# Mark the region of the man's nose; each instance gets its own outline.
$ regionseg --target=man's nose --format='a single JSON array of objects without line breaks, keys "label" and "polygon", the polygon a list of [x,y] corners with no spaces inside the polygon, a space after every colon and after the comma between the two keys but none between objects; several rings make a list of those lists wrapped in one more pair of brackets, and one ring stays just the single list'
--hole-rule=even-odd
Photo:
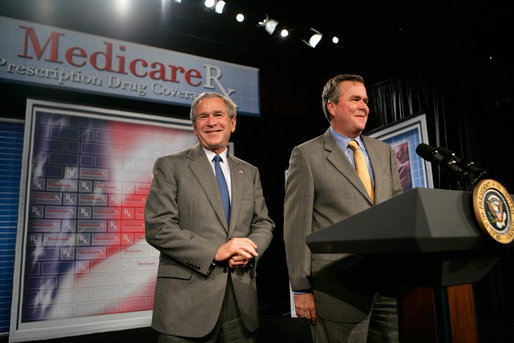
[{"label": "man's nose", "polygon": [[207,125],[212,126],[214,126],[216,123],[216,121],[214,117],[213,116],[209,116],[207,121]]}]

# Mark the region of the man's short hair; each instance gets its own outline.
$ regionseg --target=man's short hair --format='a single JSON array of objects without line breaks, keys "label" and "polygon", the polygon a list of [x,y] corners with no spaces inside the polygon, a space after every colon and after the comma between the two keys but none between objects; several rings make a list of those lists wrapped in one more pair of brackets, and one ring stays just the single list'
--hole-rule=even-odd
[{"label": "man's short hair", "polygon": [[192,103],[190,111],[190,118],[193,123],[197,122],[196,121],[196,111],[198,103],[202,100],[208,98],[218,98],[222,99],[225,103],[227,112],[230,118],[234,118],[237,116],[236,107],[235,103],[228,97],[216,92],[203,92],[197,97],[195,99]]},{"label": "man's short hair", "polygon": [[322,107],[326,118],[330,123],[332,116],[327,108],[328,102],[331,101],[336,104],[338,103],[341,92],[340,84],[344,81],[349,81],[362,83],[363,85],[365,84],[364,80],[361,75],[349,74],[340,74],[328,80],[323,89],[322,96]]}]

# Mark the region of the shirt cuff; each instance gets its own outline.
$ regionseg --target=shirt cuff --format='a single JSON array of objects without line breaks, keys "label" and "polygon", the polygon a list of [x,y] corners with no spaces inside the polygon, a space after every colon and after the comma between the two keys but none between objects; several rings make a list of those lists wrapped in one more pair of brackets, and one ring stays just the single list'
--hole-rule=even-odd
[{"label": "shirt cuff", "polygon": [[293,291],[293,294],[297,295],[301,295],[305,294],[312,293],[312,290],[310,289],[306,289],[308,290],[301,290]]}]

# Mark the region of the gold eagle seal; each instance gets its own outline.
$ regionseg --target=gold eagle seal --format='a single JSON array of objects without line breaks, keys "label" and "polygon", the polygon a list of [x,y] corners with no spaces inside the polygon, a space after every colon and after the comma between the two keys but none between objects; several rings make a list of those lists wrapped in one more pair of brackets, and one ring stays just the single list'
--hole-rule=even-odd
[{"label": "gold eagle seal", "polygon": [[514,229],[512,223],[513,211],[514,207],[512,198],[503,185],[496,181],[491,179],[484,179],[479,182],[474,189],[473,194],[473,202],[474,212],[479,225],[483,232],[498,242],[504,244],[508,244],[512,242],[514,238]]}]

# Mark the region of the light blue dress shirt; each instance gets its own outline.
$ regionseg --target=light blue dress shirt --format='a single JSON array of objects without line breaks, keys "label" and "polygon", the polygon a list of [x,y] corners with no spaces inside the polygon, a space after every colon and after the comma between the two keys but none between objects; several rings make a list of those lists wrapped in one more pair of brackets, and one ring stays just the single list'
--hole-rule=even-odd
[{"label": "light blue dress shirt", "polygon": [[[353,155],[353,151],[348,145],[352,138],[347,137],[336,131],[330,126],[330,131],[333,136],[355,169],[355,164]],[[354,139],[358,143],[360,151],[361,151],[364,157],[370,174],[371,180],[374,186],[374,179],[373,170],[366,149],[360,136]]]}]

